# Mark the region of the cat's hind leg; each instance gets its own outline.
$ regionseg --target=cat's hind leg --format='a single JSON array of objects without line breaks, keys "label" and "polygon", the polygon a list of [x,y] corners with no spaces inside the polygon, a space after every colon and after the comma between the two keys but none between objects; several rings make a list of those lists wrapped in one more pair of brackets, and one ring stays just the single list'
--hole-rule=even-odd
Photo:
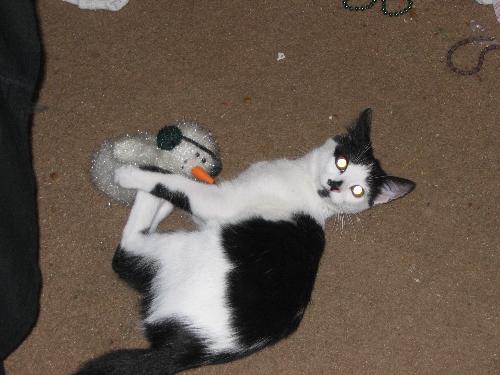
[{"label": "cat's hind leg", "polygon": [[174,208],[173,204],[167,201],[163,201],[163,202],[158,210],[156,215],[151,225],[149,232],[151,233],[156,232],[158,225],[172,212]]},{"label": "cat's hind leg", "polygon": [[124,229],[121,241],[115,252],[112,263],[113,270],[132,287],[142,292],[147,290],[156,272],[154,260],[147,256],[148,250],[151,246],[148,236],[153,225],[157,225],[162,218],[168,213],[168,205],[165,209],[162,205],[164,202],[158,198],[142,191],[138,191],[131,211],[127,222]]},{"label": "cat's hind leg", "polygon": [[120,245],[132,249],[137,248],[141,248],[142,245],[143,235],[151,232],[152,225],[158,220],[155,220],[159,211],[161,208],[164,201],[144,191],[137,191],[137,194],[126,224],[123,231]]}]

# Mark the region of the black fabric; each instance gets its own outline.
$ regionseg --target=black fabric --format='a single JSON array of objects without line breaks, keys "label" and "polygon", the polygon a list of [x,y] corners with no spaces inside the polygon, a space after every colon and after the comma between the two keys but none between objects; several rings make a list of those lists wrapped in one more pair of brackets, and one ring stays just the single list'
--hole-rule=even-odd
[{"label": "black fabric", "polygon": [[39,294],[41,282],[38,260],[38,233],[36,203],[36,189],[31,157],[30,131],[32,107],[40,70],[41,52],[33,1],[28,0],[0,1],[0,339],[0,362],[8,356],[22,341],[29,333],[36,320],[39,307]]}]

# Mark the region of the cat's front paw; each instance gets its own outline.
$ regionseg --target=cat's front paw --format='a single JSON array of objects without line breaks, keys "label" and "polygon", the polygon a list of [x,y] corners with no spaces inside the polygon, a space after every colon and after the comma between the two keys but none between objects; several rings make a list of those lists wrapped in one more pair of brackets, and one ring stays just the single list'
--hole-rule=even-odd
[{"label": "cat's front paw", "polygon": [[124,188],[133,189],[141,189],[142,187],[141,178],[144,172],[138,168],[130,165],[126,165],[119,168],[115,170],[114,179],[115,183],[119,185]]}]

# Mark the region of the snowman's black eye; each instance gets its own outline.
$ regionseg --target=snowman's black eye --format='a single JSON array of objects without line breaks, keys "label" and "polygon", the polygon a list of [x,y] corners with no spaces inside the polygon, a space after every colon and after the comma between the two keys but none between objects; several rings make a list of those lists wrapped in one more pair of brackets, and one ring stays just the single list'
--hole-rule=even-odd
[{"label": "snowman's black eye", "polygon": [[206,161],[206,158],[202,158],[202,161],[201,159],[202,163],[206,163],[207,159]]},{"label": "snowman's black eye", "polygon": [[200,155],[200,153],[198,152],[196,152],[195,157],[199,157]]}]

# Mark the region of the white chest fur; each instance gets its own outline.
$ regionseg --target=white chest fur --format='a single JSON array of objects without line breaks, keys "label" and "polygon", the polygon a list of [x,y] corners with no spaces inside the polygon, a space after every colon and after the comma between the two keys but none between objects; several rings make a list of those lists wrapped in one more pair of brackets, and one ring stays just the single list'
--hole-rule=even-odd
[{"label": "white chest fur", "polygon": [[317,196],[314,181],[297,161],[281,160],[269,162],[263,162],[254,165],[231,182],[221,184],[220,188],[229,198],[231,207],[234,211],[232,217],[241,219],[256,216],[271,220],[288,219],[291,214],[302,212],[310,214],[322,222],[321,207],[321,201]]}]

